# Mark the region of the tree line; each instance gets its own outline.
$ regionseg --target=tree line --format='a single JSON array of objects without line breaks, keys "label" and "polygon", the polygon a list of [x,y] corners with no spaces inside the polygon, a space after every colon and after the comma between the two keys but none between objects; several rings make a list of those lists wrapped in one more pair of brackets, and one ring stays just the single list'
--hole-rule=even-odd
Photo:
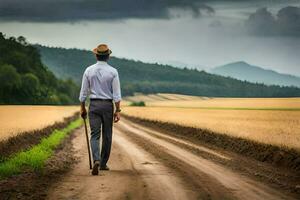
[{"label": "tree line", "polygon": [[[108,62],[119,71],[123,96],[127,96],[132,95],[137,92],[146,94],[157,93],[174,93],[191,95],[217,97],[293,97],[300,96],[300,89],[295,87],[283,87],[274,85],[270,86],[263,84],[237,80],[237,79],[211,74],[204,71],[200,71],[196,69],[178,68],[167,65],[145,63],[138,61],[112,57]],[[56,48],[41,46],[36,46],[40,51],[42,60],[54,73],[62,78],[72,78],[77,84],[81,83],[82,75],[86,67],[96,62],[95,58],[91,51],[75,49]]]},{"label": "tree line", "polygon": [[13,37],[7,37],[2,33],[0,31],[0,104],[73,104],[78,102],[78,94],[79,88],[77,84],[71,79],[62,80],[57,78],[52,71],[51,71],[42,63],[39,52],[35,47],[27,43],[25,38],[21,36],[17,38]]}]

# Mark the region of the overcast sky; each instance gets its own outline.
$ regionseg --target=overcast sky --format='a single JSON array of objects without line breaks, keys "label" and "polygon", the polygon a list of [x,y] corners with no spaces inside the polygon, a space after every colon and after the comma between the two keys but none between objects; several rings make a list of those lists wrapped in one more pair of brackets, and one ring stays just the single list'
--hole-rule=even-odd
[{"label": "overcast sky", "polygon": [[56,1],[48,0],[0,0],[0,31],[10,36],[24,35],[30,42],[53,46],[84,48],[91,49],[99,43],[107,43],[114,50],[112,55],[150,62],[157,62],[175,64],[179,66],[186,65],[205,69],[241,60],[256,65],[282,72],[300,76],[300,0],[240,1],[228,1],[174,0],[170,1],[154,0],[150,1],[132,0],[113,0],[107,1],[85,0],[60,0]]}]

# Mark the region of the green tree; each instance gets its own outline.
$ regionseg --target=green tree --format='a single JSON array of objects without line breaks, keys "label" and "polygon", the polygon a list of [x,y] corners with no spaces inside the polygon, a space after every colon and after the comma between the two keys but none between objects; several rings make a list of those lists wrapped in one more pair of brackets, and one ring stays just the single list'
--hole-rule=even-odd
[{"label": "green tree", "polygon": [[[269,86],[262,84],[252,83],[231,78],[216,75],[194,69],[181,69],[166,65],[144,63],[139,61],[110,57],[112,58],[108,62],[118,70],[120,78],[123,96],[133,95],[135,92],[146,93],[155,93],[159,92],[174,93],[203,96],[228,97],[291,97],[300,96],[300,88],[291,87]],[[36,46],[40,51],[42,60],[57,76],[65,78],[71,78],[79,85],[80,85],[83,73],[86,68],[96,62],[95,58],[91,51],[75,49],[53,48],[41,46]]]},{"label": "green tree", "polygon": [[15,98],[18,94],[17,93],[18,88],[21,86],[21,80],[20,76],[17,72],[15,68],[11,65],[3,64],[5,65],[0,65],[0,102],[3,103],[13,103]]},{"label": "green tree", "polygon": [[34,104],[38,104],[40,101],[40,83],[39,79],[35,75],[31,73],[27,73],[27,74],[22,75],[21,79],[22,81],[22,85],[21,90],[22,96],[24,100],[24,103]]},{"label": "green tree", "polygon": [[[0,79],[1,83],[0,90],[0,103],[5,104],[59,104],[63,103],[65,104],[78,103],[78,96],[79,87],[71,80],[59,80],[41,61],[39,52],[35,47],[27,43],[25,38],[21,36],[16,39],[13,37],[7,38],[0,32]],[[77,94],[75,98],[75,93]]]}]

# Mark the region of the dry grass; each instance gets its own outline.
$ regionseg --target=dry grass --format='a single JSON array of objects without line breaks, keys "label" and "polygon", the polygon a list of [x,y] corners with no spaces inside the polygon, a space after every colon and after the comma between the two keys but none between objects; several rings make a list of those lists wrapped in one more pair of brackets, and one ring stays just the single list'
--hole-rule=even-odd
[{"label": "dry grass", "polygon": [[300,151],[300,98],[277,98],[267,99],[257,98],[253,99],[247,98],[243,99],[239,98],[216,98],[207,100],[190,100],[186,101],[178,100],[170,100],[146,102],[147,107],[125,107],[123,112],[131,116],[160,121],[165,122],[169,122],[193,127],[209,129],[215,132],[223,133],[234,136],[245,138],[264,143],[294,148]]},{"label": "dry grass", "polygon": [[214,98],[191,96],[187,95],[171,94],[167,94],[160,93],[148,95],[138,94],[134,96],[128,97],[125,98],[125,102],[136,102],[143,101],[149,106],[172,107],[181,107],[204,108],[218,108],[253,109],[296,109],[300,110],[300,98]]},{"label": "dry grass", "polygon": [[135,96],[125,97],[124,99],[126,104],[129,102],[136,102],[143,101],[148,103],[151,102],[162,102],[172,100],[170,101],[185,100],[200,100],[204,98],[200,97],[185,95],[173,94],[163,93],[159,93],[157,94],[151,94],[147,95],[141,94],[136,94]]},{"label": "dry grass", "polygon": [[69,117],[76,113],[80,109],[76,106],[0,106],[0,140],[6,139],[13,136],[17,135],[18,133],[40,129],[53,124],[56,122],[62,122],[65,117]]},{"label": "dry grass", "polygon": [[149,106],[155,106],[174,107],[178,107],[213,108],[231,108],[239,109],[237,108],[250,109],[300,109],[300,98],[206,98],[208,99],[194,100],[176,100],[171,101],[167,100],[168,101],[159,101],[145,102]]}]

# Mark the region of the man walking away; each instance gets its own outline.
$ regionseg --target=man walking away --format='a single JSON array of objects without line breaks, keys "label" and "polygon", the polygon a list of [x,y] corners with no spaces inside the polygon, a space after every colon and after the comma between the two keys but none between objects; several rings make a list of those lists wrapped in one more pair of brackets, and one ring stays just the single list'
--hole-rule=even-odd
[{"label": "man walking away", "polygon": [[[83,74],[81,90],[79,99],[81,103],[81,118],[87,118],[87,112],[85,106],[85,102],[88,96],[90,97],[89,114],[88,112],[91,132],[91,137],[90,141],[91,145],[93,159],[94,163],[92,171],[92,175],[98,175],[98,169],[103,170],[109,170],[107,163],[110,155],[112,140],[112,132],[113,120],[116,124],[120,119],[120,111],[121,94],[119,78],[117,70],[111,66],[107,64],[107,62],[112,52],[106,44],[101,44],[93,50],[93,52],[97,59],[97,63],[88,67]],[[100,156],[99,141],[102,131],[102,145],[101,154]],[[115,104],[115,111],[114,113],[113,101]]]}]

